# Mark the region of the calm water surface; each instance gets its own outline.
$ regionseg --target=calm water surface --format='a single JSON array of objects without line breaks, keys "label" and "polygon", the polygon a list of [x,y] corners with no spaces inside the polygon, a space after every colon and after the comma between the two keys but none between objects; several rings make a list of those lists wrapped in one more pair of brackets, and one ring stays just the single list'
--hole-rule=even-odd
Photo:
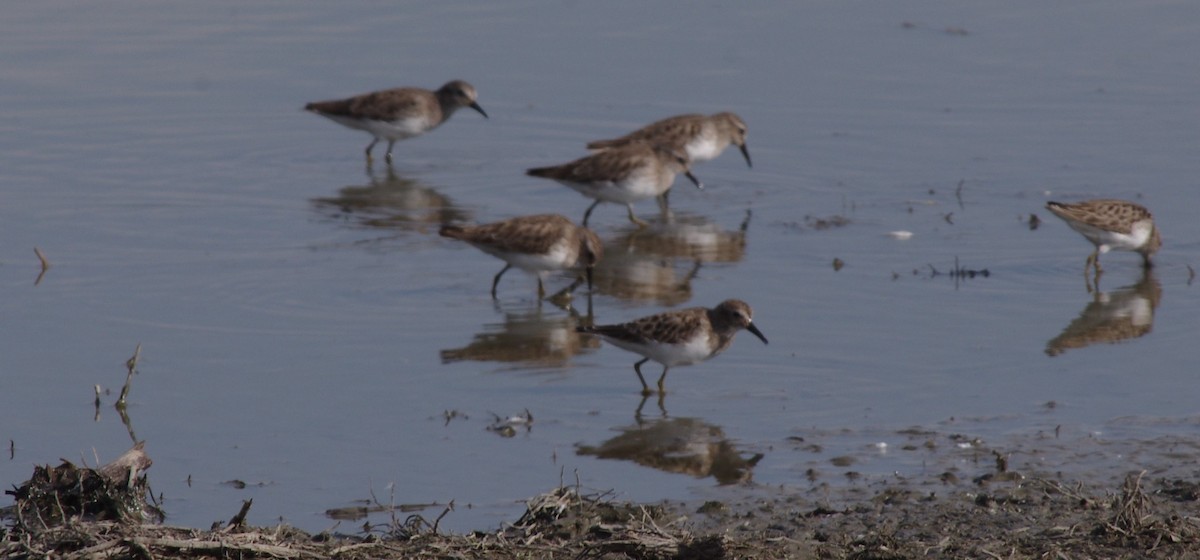
[{"label": "calm water surface", "polygon": [[[13,458],[0,460],[0,483],[19,483],[36,463],[114,458],[136,438],[145,440],[170,524],[200,526],[229,517],[252,496],[251,522],[285,521],[316,531],[335,524],[323,512],[375,495],[382,501],[457,503],[442,526],[477,530],[517,519],[524,499],[565,480],[634,500],[718,498],[779,486],[806,487],[806,469],[840,472],[828,459],[855,453],[865,477],[919,474],[924,457],[897,449],[912,426],[999,442],[1059,430],[1069,442],[1196,437],[1200,311],[1188,271],[1196,263],[1200,125],[1200,5],[1184,1],[1092,3],[1075,8],[1032,1],[970,7],[956,2],[650,6],[638,3],[548,6],[521,2],[390,7],[364,3],[196,4],[50,2],[8,6],[0,26],[0,132],[0,441],[12,440]],[[736,110],[749,124],[753,170],[733,151],[695,168],[704,192],[682,182],[671,198],[677,220],[634,233],[618,206],[600,206],[591,219],[608,246],[593,298],[578,297],[570,310],[535,301],[533,279],[511,271],[493,303],[487,289],[501,262],[435,234],[439,225],[556,211],[579,220],[589,201],[554,183],[523,177],[523,169],[580,157],[584,144],[678,112]],[[745,335],[713,362],[672,371],[663,408],[640,400],[632,355],[574,334],[580,320],[616,322],[671,308],[714,304],[730,296],[748,300],[771,345]],[[491,119],[463,111],[434,134],[397,145],[395,168],[365,170],[360,154],[369,138],[299,110],[305,102],[400,85],[436,86],[453,77],[472,81]],[[1136,254],[1107,254],[1099,297],[1085,291],[1081,270],[1089,244],[1041,209],[1046,200],[1102,197],[1137,199],[1152,208],[1167,240],[1152,277],[1142,277]],[[139,343],[144,350],[124,426],[106,394],[96,418],[92,387],[120,390],[125,362]],[[535,421],[505,437],[488,426],[527,411]],[[946,274],[956,261],[991,275],[957,282]],[[1138,469],[1143,458],[1108,450],[1114,470]],[[36,246],[54,265],[39,282]],[[1046,221],[1031,231],[1030,213]]]}]

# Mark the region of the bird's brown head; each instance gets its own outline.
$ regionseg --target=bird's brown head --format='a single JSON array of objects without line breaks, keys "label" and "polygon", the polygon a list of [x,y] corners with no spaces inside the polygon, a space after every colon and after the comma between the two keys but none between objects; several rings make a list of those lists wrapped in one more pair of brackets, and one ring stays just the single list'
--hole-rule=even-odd
[{"label": "bird's brown head", "polygon": [[748,132],[748,128],[745,122],[737,115],[731,112],[724,112],[713,115],[720,128],[730,137],[730,142],[737,146],[742,154],[748,166],[752,168],[752,162],[748,150],[746,142]]},{"label": "bird's brown head", "polygon": [[[486,118],[488,118],[487,114],[477,102],[477,93],[474,87],[470,84],[461,80],[453,80],[445,84],[439,89],[438,94],[439,99],[448,100],[453,108],[465,107],[469,107],[478,112]],[[445,104],[446,100],[441,102]]]},{"label": "bird's brown head", "polygon": [[691,172],[689,166],[690,162],[686,152],[666,145],[655,143],[650,146],[674,173],[683,173],[698,189],[703,190],[704,186]]},{"label": "bird's brown head", "polygon": [[735,299],[731,299],[721,302],[714,310],[715,314],[724,322],[732,325],[736,327],[745,329],[753,334],[766,344],[768,340],[752,321],[753,312],[749,305],[743,301]]}]

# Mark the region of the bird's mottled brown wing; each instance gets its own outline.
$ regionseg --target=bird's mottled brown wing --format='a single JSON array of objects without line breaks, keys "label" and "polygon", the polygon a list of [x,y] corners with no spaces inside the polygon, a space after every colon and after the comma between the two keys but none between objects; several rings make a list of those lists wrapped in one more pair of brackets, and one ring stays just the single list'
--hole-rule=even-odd
[{"label": "bird's mottled brown wing", "polygon": [[442,235],[507,252],[536,253],[547,253],[555,243],[561,241],[574,226],[567,218],[556,214],[525,216],[485,225],[443,228]]},{"label": "bird's mottled brown wing", "polygon": [[356,114],[365,118],[376,120],[389,120],[416,113],[428,111],[438,107],[435,97],[427,91],[415,88],[400,88],[371,93],[352,99],[351,110]]},{"label": "bird's mottled brown wing", "polygon": [[631,322],[615,325],[606,325],[584,328],[584,332],[593,332],[613,339],[636,343],[654,342],[671,344],[684,342],[707,322],[706,309],[699,307],[644,317]]},{"label": "bird's mottled brown wing", "polygon": [[398,88],[364,94],[347,99],[310,103],[305,108],[320,114],[385,121],[394,120],[402,116],[426,110],[426,106],[437,106],[436,100],[430,92],[417,88]]},{"label": "bird's mottled brown wing", "polygon": [[1139,221],[1152,218],[1151,213],[1145,208],[1140,205],[1126,201],[1111,199],[1097,199],[1071,204],[1052,202],[1047,203],[1047,209],[1061,218],[1101,229],[1123,233],[1130,233],[1133,224]]},{"label": "bird's mottled brown wing", "polygon": [[601,152],[556,168],[556,173],[549,178],[568,181],[579,182],[617,181],[626,179],[636,170],[646,165],[646,159],[655,157],[653,151],[650,147],[639,144],[635,144]]},{"label": "bird's mottled brown wing", "polygon": [[590,149],[605,149],[627,145],[634,142],[648,142],[662,144],[674,149],[679,149],[686,140],[699,134],[705,116],[697,114],[680,115],[657,121],[616,139],[593,141],[586,146]]}]

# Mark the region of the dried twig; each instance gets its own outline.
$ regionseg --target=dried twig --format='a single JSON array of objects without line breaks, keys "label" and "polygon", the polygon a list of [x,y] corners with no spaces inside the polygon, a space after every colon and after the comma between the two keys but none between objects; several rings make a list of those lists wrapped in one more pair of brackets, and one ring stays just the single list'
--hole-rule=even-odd
[{"label": "dried twig", "polygon": [[244,500],[239,512],[232,518],[222,530],[223,533],[227,533],[244,525],[245,518],[253,502],[253,498],[248,500]]},{"label": "dried twig", "polygon": [[35,286],[39,284],[42,279],[51,266],[49,262],[39,248],[34,247],[34,251],[39,260],[41,265],[41,269],[39,274],[35,280]]},{"label": "dried twig", "polygon": [[132,356],[126,361],[127,373],[127,377],[117,400],[116,406],[119,408],[124,408],[127,395],[130,389],[132,377],[137,371],[136,369],[140,358],[141,344],[138,343]]},{"label": "dried twig", "polygon": [[101,386],[97,383],[94,387],[95,398],[94,401],[94,405],[97,409],[97,420],[98,418],[98,410],[101,404],[101,395],[103,391]]},{"label": "dried twig", "polygon": [[1130,474],[1126,479],[1123,485],[1121,495],[1114,500],[1114,515],[1108,524],[1109,528],[1128,537],[1134,536],[1142,531],[1146,526],[1146,520],[1149,501],[1140,488],[1140,481],[1147,471],[1143,470],[1136,475]]},{"label": "dried twig", "polygon": [[451,499],[448,504],[444,511],[436,518],[432,526],[432,532],[437,535],[438,532],[438,528],[441,520],[450,512],[454,510],[454,501],[455,500]]}]

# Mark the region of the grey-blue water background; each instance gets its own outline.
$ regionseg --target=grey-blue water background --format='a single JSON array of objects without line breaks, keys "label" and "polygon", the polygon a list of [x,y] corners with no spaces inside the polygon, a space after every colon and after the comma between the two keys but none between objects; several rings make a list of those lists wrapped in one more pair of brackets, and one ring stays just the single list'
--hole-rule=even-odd
[{"label": "grey-blue water background", "polygon": [[[723,498],[771,488],[805,488],[810,467],[839,479],[829,457],[854,454],[866,479],[922,473],[923,452],[902,450],[900,430],[917,427],[995,442],[1052,433],[1116,470],[1139,469],[1139,458],[1103,451],[1108,440],[1196,438],[1200,315],[1188,268],[1197,264],[1200,115],[1200,4],[1183,1],[1058,3],[858,2],[647,4],[643,3],[49,2],[7,4],[0,19],[0,322],[0,444],[12,441],[14,457],[0,460],[4,486],[26,479],[35,464],[112,459],[132,443],[107,394],[94,420],[93,385],[117,391],[136,344],[143,348],[127,414],[155,463],[149,475],[172,524],[200,526],[229,517],[251,496],[253,523],[289,522],[314,531],[334,525],[322,512],[371,496],[406,503],[457,501],[442,527],[477,530],[516,519],[526,499],[565,480],[634,500]],[[716,360],[671,372],[666,413],[720,433],[743,457],[763,453],[749,486],[576,454],[631,427],[639,399],[631,354],[575,337],[567,311],[534,303],[532,278],[509,272],[495,307],[486,290],[501,262],[435,234],[441,220],[483,222],[527,213],[560,212],[578,221],[589,201],[556,184],[523,176],[523,169],[580,157],[585,141],[617,135],[672,113],[736,110],[749,124],[753,170],[733,151],[695,168],[707,190],[680,183],[671,198],[688,242],[638,244],[620,207],[600,206],[591,223],[612,246],[592,311],[600,323],[740,296],[751,303],[770,346],[745,335]],[[1041,208],[1047,199],[1137,199],[1152,208],[1167,240],[1148,290],[1115,291],[1142,279],[1136,254],[1106,254],[1102,296],[1154,311],[1152,331],[1049,356],[1046,347],[1089,307],[1081,270],[1091,245]],[[299,110],[303,103],[403,85],[434,87],[454,77],[472,81],[491,120],[464,111],[431,135],[397,145],[394,174],[366,174],[360,152],[370,138]],[[529,410],[535,423],[509,439],[486,429],[495,419]],[[944,274],[958,265],[991,274],[958,282]],[[36,246],[53,264],[39,284]],[[754,211],[743,239],[735,234],[748,210]]]}]

